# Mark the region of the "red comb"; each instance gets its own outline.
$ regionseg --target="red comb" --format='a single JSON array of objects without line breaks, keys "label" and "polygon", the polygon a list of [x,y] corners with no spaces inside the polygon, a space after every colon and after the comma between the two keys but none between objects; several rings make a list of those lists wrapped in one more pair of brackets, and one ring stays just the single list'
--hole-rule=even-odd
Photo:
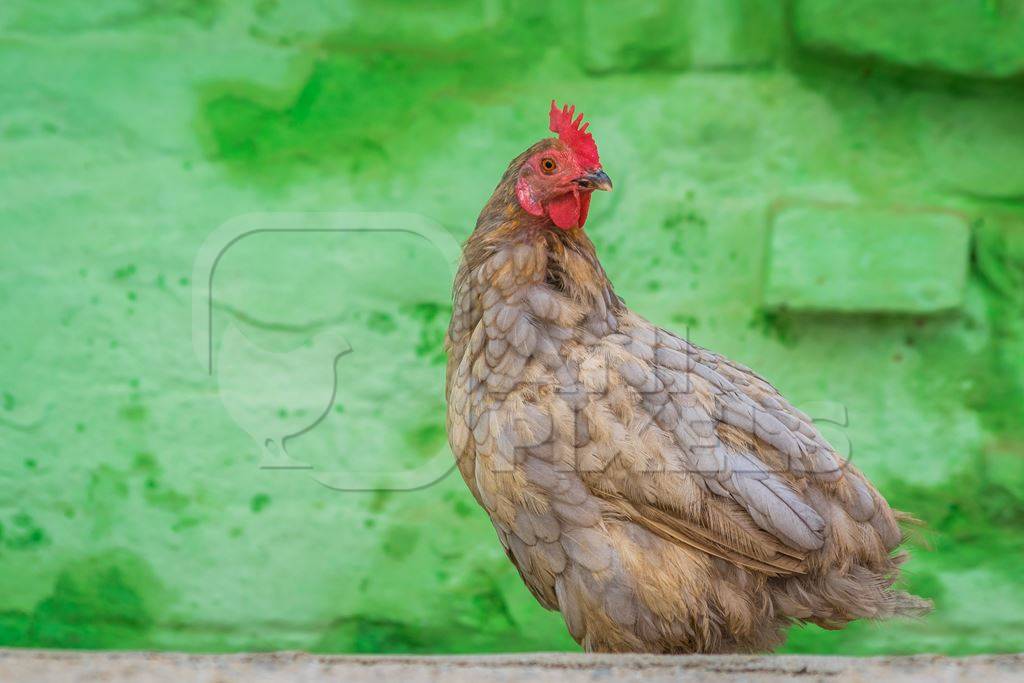
[{"label": "red comb", "polygon": [[580,163],[585,168],[594,168],[600,165],[597,147],[591,134],[585,131],[590,124],[584,122],[582,112],[574,121],[575,106],[565,105],[562,109],[558,108],[554,100],[552,100],[550,114],[550,130],[558,134],[559,139],[571,149]]}]

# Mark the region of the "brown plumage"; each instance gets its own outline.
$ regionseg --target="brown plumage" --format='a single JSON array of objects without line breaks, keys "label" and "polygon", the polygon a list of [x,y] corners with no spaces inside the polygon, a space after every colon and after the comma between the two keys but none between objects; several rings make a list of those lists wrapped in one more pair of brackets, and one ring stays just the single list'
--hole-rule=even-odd
[{"label": "brown plumage", "polygon": [[461,473],[479,504],[486,510],[508,555],[541,605],[561,612],[573,637],[588,651],[679,653],[759,651],[779,646],[789,625],[801,621],[837,629],[854,619],[925,613],[930,603],[892,588],[904,556],[893,552],[902,540],[895,512],[857,469],[841,461],[810,420],[753,371],[656,327],[628,309],[614,291],[583,228],[592,190],[610,188],[589,134],[565,127],[564,112],[552,109],[552,128],[561,136],[539,142],[511,162],[467,242],[454,288],[454,311],[446,342],[449,439]]}]

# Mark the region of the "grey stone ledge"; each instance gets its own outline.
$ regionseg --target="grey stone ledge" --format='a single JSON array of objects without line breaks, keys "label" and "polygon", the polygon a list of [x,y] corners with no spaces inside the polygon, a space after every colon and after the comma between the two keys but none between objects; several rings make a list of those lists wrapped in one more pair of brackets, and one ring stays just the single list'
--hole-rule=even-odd
[{"label": "grey stone ledge", "polygon": [[642,681],[649,683],[668,681],[718,682],[723,681],[860,681],[876,683],[883,681],[984,681],[988,683],[1024,680],[1024,654],[984,655],[959,658],[933,655],[861,658],[826,656],[708,656],[594,655],[563,653],[469,656],[332,656],[290,652],[221,655],[142,652],[103,652],[19,649],[0,649],[0,681],[21,683],[80,682],[123,682],[154,683],[189,681],[208,683],[235,681],[254,683],[342,681],[349,683],[421,682],[482,683],[516,681],[570,683],[586,681]]}]

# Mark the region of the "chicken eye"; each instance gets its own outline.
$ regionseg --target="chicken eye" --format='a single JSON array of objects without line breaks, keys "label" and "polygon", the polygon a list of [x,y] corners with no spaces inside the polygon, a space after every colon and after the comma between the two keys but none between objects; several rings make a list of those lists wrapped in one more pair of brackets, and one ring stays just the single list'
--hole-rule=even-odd
[{"label": "chicken eye", "polygon": [[549,158],[544,158],[541,162],[540,166],[543,173],[549,175],[554,173],[557,169],[557,164],[553,159]]}]

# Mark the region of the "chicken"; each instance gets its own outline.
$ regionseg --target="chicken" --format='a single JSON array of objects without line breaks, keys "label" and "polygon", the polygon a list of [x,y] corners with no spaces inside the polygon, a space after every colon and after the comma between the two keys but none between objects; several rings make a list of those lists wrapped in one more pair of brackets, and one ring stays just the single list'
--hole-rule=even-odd
[{"label": "chicken", "polygon": [[855,619],[925,614],[930,602],[893,588],[904,554],[894,552],[902,539],[897,514],[859,471],[841,459],[810,420],[754,371],[657,327],[629,309],[615,293],[584,229],[593,191],[612,189],[582,116],[552,103],[549,128],[558,135],[534,144],[511,162],[468,238],[455,281],[453,315],[446,338],[449,441],[466,484],[489,516],[508,556],[541,606],[560,611],[573,638],[588,652],[711,653],[764,651],[783,643],[787,626],[806,621],[834,630]]}]

